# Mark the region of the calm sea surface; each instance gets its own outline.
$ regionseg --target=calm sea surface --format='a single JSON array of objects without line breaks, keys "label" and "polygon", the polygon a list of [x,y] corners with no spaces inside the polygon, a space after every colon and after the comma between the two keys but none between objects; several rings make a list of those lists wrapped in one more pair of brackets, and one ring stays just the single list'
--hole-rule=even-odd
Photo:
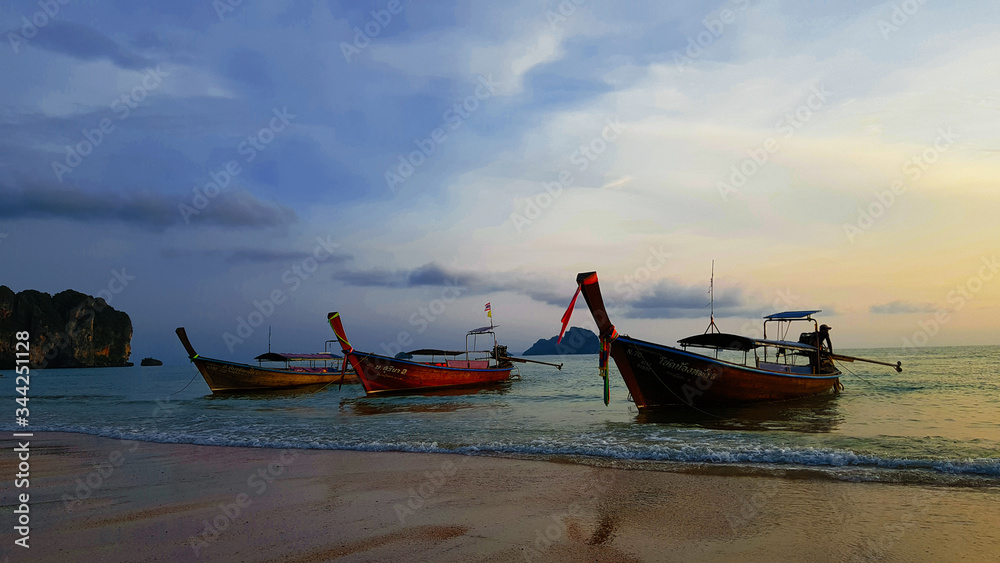
[{"label": "calm sea surface", "polygon": [[[241,446],[439,452],[567,459],[581,463],[626,465],[654,469],[799,473],[836,479],[1000,487],[1000,347],[951,347],[906,350],[895,349],[852,351],[865,357],[903,362],[904,372],[862,364],[846,364],[842,394],[780,404],[699,411],[680,407],[675,413],[638,414],[612,362],[612,403],[606,408],[603,403],[596,356],[539,357],[535,359],[566,363],[562,371],[538,365],[520,365],[521,378],[493,389],[461,394],[365,398],[361,385],[329,386],[320,390],[262,394],[213,395],[193,365],[75,370],[36,370],[30,375],[30,430],[65,431],[148,441]],[[6,370],[0,380],[13,396],[14,373]]]}]

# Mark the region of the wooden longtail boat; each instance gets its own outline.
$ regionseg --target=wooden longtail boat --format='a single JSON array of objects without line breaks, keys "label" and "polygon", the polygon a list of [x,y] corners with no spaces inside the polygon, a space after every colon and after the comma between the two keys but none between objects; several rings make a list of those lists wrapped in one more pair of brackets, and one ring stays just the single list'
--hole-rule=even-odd
[{"label": "wooden longtail boat", "polygon": [[[821,311],[790,311],[764,317],[764,338],[759,339],[718,332],[708,332],[682,339],[678,348],[632,338],[618,333],[607,315],[596,272],[585,272],[577,276],[578,289],[563,319],[564,331],[578,295],[582,293],[598,327],[601,341],[601,373],[605,383],[605,404],[609,401],[607,366],[609,356],[613,358],[634,402],[640,411],[668,408],[677,405],[725,405],[787,400],[836,392],[843,388],[839,380],[841,373],[831,360],[867,362],[890,366],[901,372],[901,365],[832,354],[819,341],[819,328],[812,315]],[[768,323],[777,323],[777,336],[787,334],[792,322],[811,323],[815,331],[803,334],[799,341],[767,340]],[[714,351],[714,357],[687,351],[688,346]],[[709,328],[714,327],[714,316]]]},{"label": "wooden longtail boat", "polygon": [[[176,328],[176,333],[192,361],[198,369],[213,393],[245,391],[256,391],[338,383],[358,383],[358,378],[353,372],[346,372],[340,357],[330,353],[314,354],[282,354],[269,352],[256,357],[260,364],[256,366],[203,357],[197,354],[190,342],[183,327]],[[266,362],[283,362],[285,367],[269,367],[262,364]],[[299,365],[295,362],[308,362],[309,365]]]},{"label": "wooden longtail boat", "polygon": [[[513,366],[505,356],[505,347],[497,345],[493,325],[467,332],[465,352],[438,350],[418,350],[408,353],[414,355],[442,356],[442,361],[421,362],[398,358],[394,358],[355,350],[348,340],[339,313],[333,312],[328,314],[328,320],[341,345],[346,360],[350,362],[359,377],[367,395],[432,391],[444,388],[479,387],[495,384],[510,379]],[[468,341],[470,336],[475,339],[481,336],[490,338],[493,346],[490,350],[469,349]],[[479,358],[473,359],[471,354],[476,354]]]}]

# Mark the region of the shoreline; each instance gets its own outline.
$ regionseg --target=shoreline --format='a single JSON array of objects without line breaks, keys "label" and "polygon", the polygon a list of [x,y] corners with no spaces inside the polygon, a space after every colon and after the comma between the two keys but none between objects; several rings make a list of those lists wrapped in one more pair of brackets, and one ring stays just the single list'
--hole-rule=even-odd
[{"label": "shoreline", "polygon": [[[601,467],[576,463],[451,454],[333,450],[292,450],[125,441],[75,433],[37,432],[30,440],[31,486],[27,489],[5,488],[2,500],[8,522],[16,505],[15,492],[30,491],[30,552],[5,539],[1,553],[17,561],[30,553],[32,560],[179,560],[322,561],[343,557],[347,560],[618,561],[648,560],[707,561],[734,559],[753,561],[996,560],[1000,553],[1000,514],[996,513],[997,490],[833,481],[769,476],[725,475]],[[17,471],[14,439],[4,438],[0,472],[12,477]]]},{"label": "shoreline", "polygon": [[[813,464],[790,461],[717,461],[628,457],[617,457],[584,453],[549,453],[485,450],[466,451],[441,448],[436,450],[404,449],[374,449],[343,447],[308,447],[274,444],[263,445],[251,444],[175,442],[120,438],[72,430],[38,430],[37,435],[75,435],[98,438],[119,442],[188,446],[225,447],[275,451],[287,450],[320,452],[397,453],[420,455],[454,455],[460,457],[477,457],[574,465],[597,468],[660,472],[712,476],[752,477],[856,483],[863,483],[994,490],[1000,494],[1000,477],[989,473],[944,470],[931,466],[937,464],[956,463],[948,460],[906,460],[920,463],[910,466],[859,464]],[[6,432],[17,432],[9,427]]]}]

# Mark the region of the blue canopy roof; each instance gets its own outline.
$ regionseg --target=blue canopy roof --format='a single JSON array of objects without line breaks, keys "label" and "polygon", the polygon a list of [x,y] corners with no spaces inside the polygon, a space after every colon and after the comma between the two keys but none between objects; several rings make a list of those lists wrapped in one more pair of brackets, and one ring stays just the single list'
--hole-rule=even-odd
[{"label": "blue canopy roof", "polygon": [[774,314],[763,317],[765,319],[772,320],[776,320],[780,319],[787,320],[805,319],[816,313],[821,312],[821,310],[806,310],[804,311],[788,311]]}]

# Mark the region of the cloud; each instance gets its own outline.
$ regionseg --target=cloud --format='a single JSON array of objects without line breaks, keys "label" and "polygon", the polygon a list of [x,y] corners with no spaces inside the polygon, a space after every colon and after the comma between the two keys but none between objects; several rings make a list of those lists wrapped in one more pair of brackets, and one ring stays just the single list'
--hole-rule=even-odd
[{"label": "cloud", "polygon": [[[193,250],[168,247],[160,250],[160,255],[167,259],[187,258],[195,256],[202,256],[222,259],[228,264],[250,263],[257,264],[299,262],[314,256],[313,252],[267,248],[253,248],[209,249]],[[342,262],[352,258],[349,254],[334,254],[323,261]]]},{"label": "cloud", "polygon": [[921,313],[936,312],[939,308],[930,303],[925,303],[897,300],[883,304],[870,306],[869,311],[874,314],[902,314]]},{"label": "cloud", "polygon": [[[486,274],[449,269],[435,263],[428,263],[416,268],[400,270],[376,269],[340,271],[332,275],[334,279],[353,286],[369,287],[408,288],[423,286],[459,286],[469,295],[475,295],[505,291],[525,295],[535,301],[559,307],[566,307],[572,296],[572,291],[555,291],[559,284],[545,278],[520,272],[494,272]],[[650,290],[638,297],[617,303],[625,308],[625,316],[632,318],[696,318],[709,316],[710,297],[702,286],[686,286],[670,280],[661,280]],[[751,307],[741,289],[716,293],[715,306],[716,316],[725,317],[754,315],[760,312]],[[605,295],[608,305],[614,305],[614,295]]]},{"label": "cloud", "polygon": [[78,59],[90,61],[107,59],[120,68],[136,70],[148,67],[153,64],[149,60],[128,51],[106,36],[94,29],[87,26],[68,22],[52,21],[45,33],[39,34],[32,44],[47,50],[71,56]]},{"label": "cloud", "polygon": [[[638,298],[627,303],[625,315],[630,318],[696,318],[709,316],[710,310],[711,298],[703,286],[687,286],[671,280],[659,280],[654,287]],[[715,315],[721,317],[744,316],[753,313],[741,289],[715,293]]]},{"label": "cloud", "polygon": [[353,286],[372,287],[408,288],[422,286],[447,285],[456,285],[466,287],[473,290],[483,291],[483,278],[475,274],[448,271],[441,266],[433,263],[429,263],[422,266],[408,270],[394,270],[376,269],[345,271],[334,274],[334,278]]},{"label": "cloud", "polygon": [[375,268],[362,270],[346,270],[333,274],[333,279],[354,286],[366,287],[409,288],[425,286],[451,286],[460,287],[467,295],[479,295],[500,292],[509,292],[523,294],[538,302],[563,307],[568,303],[571,296],[551,290],[556,284],[541,277],[519,272],[496,272],[484,273],[463,271],[447,268],[432,262],[412,269],[392,270]]},{"label": "cloud", "polygon": [[[191,205],[189,201],[182,201],[146,190],[126,194],[114,193],[92,193],[77,189],[41,185],[21,190],[0,186],[0,196],[6,203],[0,210],[0,218],[16,219],[31,218],[55,218],[87,222],[118,221],[157,231],[173,226],[187,224],[179,209],[181,203]],[[295,211],[277,202],[262,201],[246,191],[227,191],[214,198],[206,208],[189,218],[191,224],[254,229],[288,226],[298,220]]]}]

